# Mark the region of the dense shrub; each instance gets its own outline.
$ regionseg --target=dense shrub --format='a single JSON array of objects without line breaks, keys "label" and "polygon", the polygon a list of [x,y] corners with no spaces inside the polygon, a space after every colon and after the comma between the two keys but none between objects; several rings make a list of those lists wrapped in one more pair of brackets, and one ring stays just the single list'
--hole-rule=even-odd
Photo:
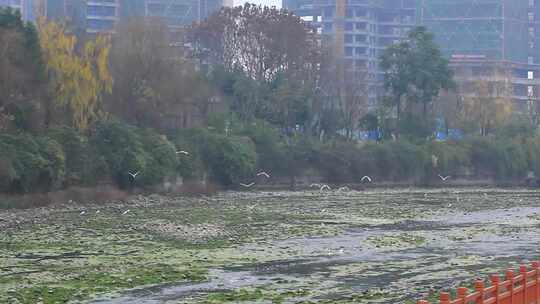
[{"label": "dense shrub", "polygon": [[61,145],[66,157],[66,186],[81,185],[94,185],[100,180],[107,177],[109,173],[107,162],[103,156],[99,153],[95,146],[89,145],[88,138],[72,128],[66,127],[56,127],[49,130],[47,135],[56,141]]},{"label": "dense shrub", "polygon": [[[471,162],[469,150],[466,145],[461,145],[457,142],[431,142],[426,145],[427,152],[432,158],[432,163],[434,174],[455,175],[459,173],[461,169],[469,167]],[[433,163],[433,158],[435,158],[435,163]]]},{"label": "dense shrub", "polygon": [[[174,170],[177,165],[176,155],[174,146],[163,136],[148,130],[139,130],[132,126],[116,122],[103,122],[97,125],[95,132],[91,139],[91,144],[97,148],[98,153],[104,157],[109,167],[112,178],[123,188],[137,186],[153,185],[162,181],[165,176],[173,174]],[[135,179],[129,173],[135,173],[140,172]]]},{"label": "dense shrub", "polygon": [[358,153],[359,151],[354,145],[346,142],[338,142],[322,146],[318,152],[318,167],[324,178],[330,182],[336,183],[341,182],[352,182],[352,170],[351,170],[354,160],[354,155]]},{"label": "dense shrub", "polygon": [[257,156],[253,142],[248,137],[229,136],[212,132],[202,129],[195,129],[186,133],[186,138],[197,148],[197,152],[205,165],[211,178],[217,182],[228,186],[235,184],[252,175],[255,169]]},{"label": "dense shrub", "polygon": [[[467,143],[471,151],[471,161],[472,165],[475,169],[477,174],[490,174],[499,179],[507,179],[519,177],[524,177],[529,167],[533,168],[538,165],[534,163],[537,161],[534,151],[538,148],[534,147],[528,148],[518,139],[502,139],[480,138],[472,138]],[[530,145],[535,142],[529,141]]]},{"label": "dense shrub", "polygon": [[[530,170],[540,176],[540,137],[477,137],[455,142],[424,142],[415,144],[406,140],[360,143],[337,140],[323,143],[312,138],[295,135],[291,137],[281,136],[277,130],[266,124],[258,123],[238,128],[231,132],[203,129],[183,130],[174,135],[172,143],[165,136],[148,129],[140,129],[117,121],[99,122],[92,130],[89,138],[70,128],[58,127],[49,129],[43,137],[26,133],[0,134],[0,192],[11,193],[24,193],[56,190],[68,186],[94,186],[99,180],[112,181],[124,188],[152,186],[161,183],[168,177],[182,176],[188,179],[201,177],[207,173],[214,182],[226,186],[234,186],[241,182],[251,181],[256,169],[270,172],[273,176],[292,177],[315,174],[332,183],[360,182],[363,175],[371,176],[377,181],[392,181],[425,182],[436,178],[437,174],[457,176],[468,171],[475,177],[492,176],[500,180],[512,180],[525,178]],[[141,172],[133,179],[129,173]],[[188,151],[186,155],[176,151]]]},{"label": "dense shrub", "polygon": [[267,124],[260,122],[244,128],[240,132],[240,134],[249,137],[255,145],[257,156],[257,168],[274,174],[283,176],[287,175],[288,167],[286,159],[288,156],[286,151],[285,142],[280,137],[278,131]]},{"label": "dense shrub", "polygon": [[6,134],[0,135],[0,159],[2,159],[0,166],[0,190],[4,192],[11,192],[24,193],[34,191],[48,191],[60,187],[63,181],[65,173],[65,157],[61,146],[55,141],[49,138],[43,137],[34,137],[28,134],[21,133],[19,134]]},{"label": "dense shrub", "polygon": [[160,135],[151,130],[145,129],[143,130],[139,130],[138,134],[144,150],[146,157],[144,172],[141,176],[141,182],[148,185],[156,184],[169,176],[175,176],[178,163],[178,158],[174,144],[169,141],[164,135]]}]

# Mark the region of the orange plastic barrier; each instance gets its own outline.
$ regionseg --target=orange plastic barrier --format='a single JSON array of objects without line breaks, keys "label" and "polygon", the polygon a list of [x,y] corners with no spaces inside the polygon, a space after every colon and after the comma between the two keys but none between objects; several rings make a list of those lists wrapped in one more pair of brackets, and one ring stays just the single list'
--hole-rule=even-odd
[{"label": "orange plastic barrier", "polygon": [[[485,288],[484,281],[478,279],[475,283],[475,292],[468,294],[468,289],[463,287],[457,288],[457,298],[452,300],[449,293],[441,293],[439,304],[468,304],[472,303],[479,304],[536,304],[540,303],[540,263],[537,261],[532,262],[532,270],[528,270],[527,265],[521,265],[519,269],[519,275],[513,269],[507,270],[505,280],[501,282],[498,274],[490,276],[491,286]],[[429,304],[429,302],[421,299],[417,304]]]}]

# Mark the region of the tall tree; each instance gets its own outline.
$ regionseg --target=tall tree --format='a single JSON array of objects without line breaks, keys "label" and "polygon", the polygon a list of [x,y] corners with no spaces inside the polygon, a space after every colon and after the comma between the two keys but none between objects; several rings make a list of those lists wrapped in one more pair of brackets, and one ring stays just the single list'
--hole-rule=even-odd
[{"label": "tall tree", "polygon": [[42,68],[41,52],[38,39],[37,33],[33,25],[23,23],[19,12],[6,8],[0,8],[0,129],[7,126],[11,120],[27,106],[39,107],[39,100],[43,95],[43,88],[45,81]]},{"label": "tall tree", "polygon": [[492,80],[481,79],[474,82],[473,86],[474,94],[463,92],[463,112],[462,117],[464,126],[468,126],[473,130],[479,130],[481,135],[485,136],[490,134],[494,129],[503,125],[508,122],[511,116],[513,107],[511,98],[513,90],[509,76],[502,73],[497,73]]},{"label": "tall tree", "polygon": [[288,11],[248,4],[233,8],[225,8],[203,22],[193,27],[190,32],[190,38],[195,50],[194,54],[196,58],[211,65],[213,70],[228,74],[228,86],[232,89],[229,94],[233,111],[237,111],[241,119],[248,120],[255,117],[271,121],[285,128],[298,124],[305,124],[307,114],[304,107],[311,102],[311,96],[305,94],[314,91],[321,56],[318,39],[311,28],[298,17]]},{"label": "tall tree", "polygon": [[413,115],[418,104],[422,110],[422,116],[426,122],[427,116],[428,108],[437,97],[441,89],[448,89],[453,88],[454,84],[451,71],[448,66],[448,62],[442,55],[437,45],[435,44],[433,35],[427,31],[425,27],[417,27],[410,31],[407,39],[399,43],[393,45],[386,49],[381,57],[381,66],[385,73],[384,87],[390,92],[390,102],[396,107],[398,122],[401,118],[401,114],[405,108],[408,115]]},{"label": "tall tree", "polygon": [[192,63],[186,59],[182,47],[170,39],[171,35],[166,24],[157,20],[130,19],[120,24],[113,40],[111,56],[112,72],[115,77],[113,94],[107,103],[108,109],[113,113],[136,125],[164,129],[188,127],[205,119],[217,98],[215,91],[200,74]]},{"label": "tall tree", "polygon": [[50,78],[50,90],[59,106],[66,106],[70,113],[73,125],[80,130],[85,130],[88,126],[99,115],[99,104],[103,95],[112,91],[112,77],[109,71],[109,62],[110,42],[106,36],[97,36],[95,40],[90,40],[85,43],[79,53],[76,48],[77,38],[73,35],[67,33],[63,25],[41,19],[39,23],[40,43],[43,53],[46,69]]},{"label": "tall tree", "polygon": [[304,74],[317,68],[319,58],[318,39],[311,28],[297,16],[285,10],[254,5],[247,3],[243,6],[223,9],[192,29],[191,34],[193,42],[197,48],[197,56],[203,56],[212,63],[223,64],[228,71],[241,70],[249,77],[258,81],[269,81],[284,73]]}]

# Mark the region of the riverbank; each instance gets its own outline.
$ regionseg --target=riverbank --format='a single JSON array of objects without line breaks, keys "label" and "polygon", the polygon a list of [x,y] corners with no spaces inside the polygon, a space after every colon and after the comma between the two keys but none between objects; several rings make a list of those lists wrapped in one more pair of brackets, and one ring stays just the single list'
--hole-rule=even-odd
[{"label": "riverbank", "polygon": [[0,303],[54,303],[59,302],[122,303],[207,303],[252,302],[264,299],[278,303],[358,303],[373,301],[400,303],[429,295],[443,286],[450,287],[459,282],[536,255],[540,223],[539,192],[527,189],[405,189],[340,192],[301,191],[225,192],[212,196],[188,197],[140,196],[109,204],[76,202],[44,208],[0,211],[0,229],[5,232],[0,237]]}]

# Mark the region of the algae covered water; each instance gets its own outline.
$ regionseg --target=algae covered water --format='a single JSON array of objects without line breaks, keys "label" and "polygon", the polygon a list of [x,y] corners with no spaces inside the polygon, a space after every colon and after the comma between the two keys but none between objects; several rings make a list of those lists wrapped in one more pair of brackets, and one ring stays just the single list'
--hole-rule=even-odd
[{"label": "algae covered water", "polygon": [[226,192],[215,196],[191,198],[138,197],[125,204],[87,205],[83,202],[49,209],[1,212],[0,224],[5,232],[0,239],[0,300],[9,303],[54,303],[59,302],[112,303],[404,303],[431,296],[462,283],[466,285],[478,277],[538,258],[540,235],[540,192],[528,190],[476,189],[441,189],[437,190],[399,189],[400,190],[273,192]]}]

